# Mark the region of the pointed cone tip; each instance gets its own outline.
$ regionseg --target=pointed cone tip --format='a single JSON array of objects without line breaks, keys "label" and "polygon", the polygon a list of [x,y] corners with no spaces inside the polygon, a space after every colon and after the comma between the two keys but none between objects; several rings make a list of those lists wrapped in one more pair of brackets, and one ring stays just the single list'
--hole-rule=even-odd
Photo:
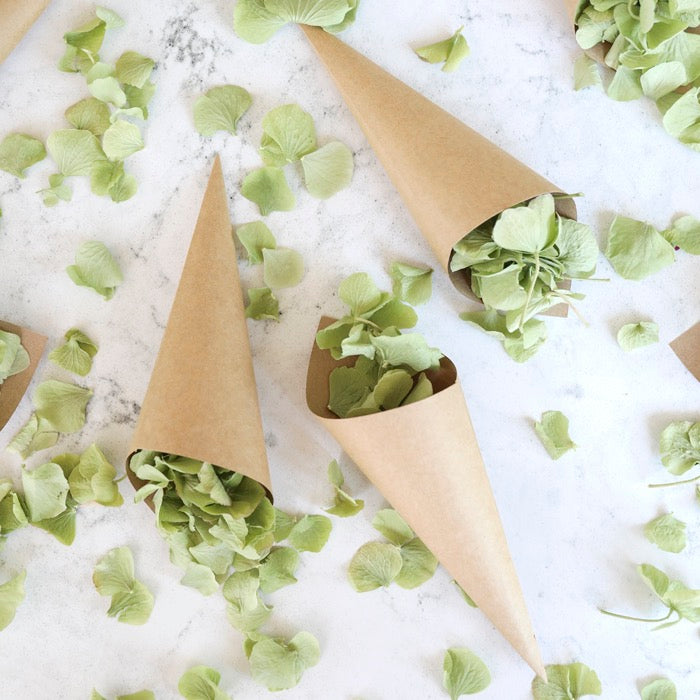
[{"label": "pointed cone tip", "polygon": [[[433,396],[400,408],[350,419],[336,418],[327,410],[330,372],[339,364],[314,343],[307,374],[307,400],[310,409],[360,468],[417,534],[534,671],[541,675],[543,665],[529,616],[464,399],[453,364],[445,358],[440,369],[432,379],[436,392]],[[431,464],[440,464],[439,472],[424,467]],[[323,318],[319,328],[329,324],[334,319]]]},{"label": "pointed cone tip", "polygon": [[131,453],[142,448],[190,457],[241,473],[261,483],[270,491],[271,486],[235,250],[221,163],[217,155],[214,162],[178,287],[132,441]]}]

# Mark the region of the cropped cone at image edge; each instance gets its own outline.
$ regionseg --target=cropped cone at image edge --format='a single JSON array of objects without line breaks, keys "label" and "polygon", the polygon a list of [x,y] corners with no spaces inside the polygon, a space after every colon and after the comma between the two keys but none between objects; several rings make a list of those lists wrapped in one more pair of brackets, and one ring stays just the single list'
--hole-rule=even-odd
[{"label": "cropped cone at image edge", "polygon": [[51,0],[0,0],[0,64],[8,56],[49,4]]},{"label": "cropped cone at image edge", "polygon": [[[314,343],[309,363],[306,388],[308,407],[351,458],[399,513],[446,569],[535,672],[545,679],[545,670],[524,599],[454,365],[445,357],[436,372],[428,373],[436,394],[414,403],[391,410],[350,418],[339,418],[329,411],[329,375],[335,367],[354,358],[338,362]],[[323,317],[319,330],[334,320]]]},{"label": "cropped cone at image edge", "polygon": [[17,326],[8,322],[0,321],[0,330],[18,335],[21,343],[29,356],[30,362],[28,367],[23,371],[9,377],[0,385],[0,431],[6,425],[24,395],[35,372],[44,350],[47,341],[46,337],[29,329]]},{"label": "cropped cone at image edge", "polygon": [[[196,459],[242,474],[259,482],[271,493],[271,485],[243,302],[227,198],[220,160],[216,157],[168,321],[131,443],[130,455],[139,450],[151,450]],[[136,489],[142,485],[131,471],[126,469]],[[188,348],[188,356],[197,361],[183,363],[183,348]]]}]

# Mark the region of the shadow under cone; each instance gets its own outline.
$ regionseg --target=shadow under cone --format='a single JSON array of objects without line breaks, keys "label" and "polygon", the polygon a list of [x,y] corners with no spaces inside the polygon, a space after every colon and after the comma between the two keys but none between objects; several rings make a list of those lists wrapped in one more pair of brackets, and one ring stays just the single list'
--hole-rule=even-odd
[{"label": "shadow under cone", "polygon": [[[407,522],[448,571],[535,672],[544,677],[544,669],[532,626],[473,429],[454,365],[444,357],[440,369],[429,376],[436,392],[433,396],[402,407],[365,416],[342,419],[335,416],[328,410],[330,372],[338,365],[352,363],[353,357],[339,363],[314,343],[307,376],[307,402],[310,409],[364,473]],[[319,329],[333,321],[323,317]]]},{"label": "shadow under cone", "polygon": [[7,57],[49,4],[51,0],[0,0],[0,63]]},{"label": "shadow under cone", "polygon": [[0,386],[0,430],[2,430],[14,412],[25,393],[40,360],[47,340],[46,337],[26,328],[21,327],[0,320],[0,330],[13,333],[19,336],[21,344],[29,355],[30,363],[25,370],[6,379]]},{"label": "shadow under cone", "polygon": [[[214,164],[168,322],[132,440],[131,453],[144,449],[179,455],[207,462],[252,478],[271,490],[269,472],[246,322],[227,198],[219,157]],[[126,469],[133,484],[138,482],[131,471]]]}]

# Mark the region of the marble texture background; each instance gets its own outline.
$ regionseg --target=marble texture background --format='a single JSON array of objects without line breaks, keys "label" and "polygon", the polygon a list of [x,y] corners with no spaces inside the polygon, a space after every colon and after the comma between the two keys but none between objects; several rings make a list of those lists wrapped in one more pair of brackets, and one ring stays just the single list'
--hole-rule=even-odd
[{"label": "marble texture background", "polygon": [[[222,154],[234,224],[258,219],[256,208],[238,193],[242,177],[260,163],[256,152],[263,114],[280,103],[297,102],[314,116],[321,144],[338,137],[354,149],[356,170],[352,186],[325,203],[311,199],[293,174],[297,209],[267,217],[278,242],[301,250],[308,268],[301,286],[280,292],[282,323],[249,323],[275,494],[280,507],[294,512],[318,512],[332,500],[325,467],[339,457],[351,492],[366,501],[366,509],[353,519],[338,520],[324,552],[303,555],[298,584],[275,593],[270,632],[284,636],[307,629],[321,641],[322,658],[296,689],[276,694],[281,700],[443,698],[441,660],[449,646],[469,646],[487,663],[494,677],[485,700],[529,699],[532,674],[482,615],[464,604],[444,570],[414,592],[395,588],[357,595],[346,580],[347,565],[356,548],[377,536],[369,522],[385,501],[308,414],[304,401],[306,359],[319,315],[342,311],[334,291],[345,275],[363,269],[388,288],[387,267],[396,259],[435,267],[433,299],[419,310],[419,327],[457,366],[546,663],[585,662],[599,673],[606,698],[634,699],[642,682],[663,674],[675,680],[682,700],[698,697],[700,678],[698,627],[686,622],[664,631],[601,616],[597,606],[655,618],[661,612],[634,569],[647,561],[700,588],[700,510],[691,486],[649,491],[647,483],[666,479],[658,457],[658,434],[671,419],[700,419],[700,387],[666,345],[700,317],[699,259],[680,253],[675,264],[641,283],[619,279],[601,255],[598,277],[610,280],[576,283],[587,325],[573,318],[548,321],[550,339],[527,365],[513,364],[495,341],[462,323],[456,314],[474,306],[453,290],[302,33],[290,26],[262,47],[237,39],[231,27],[233,0],[190,2],[110,2],[128,26],[107,36],[102,56],[112,61],[129,48],[155,57],[157,90],[145,130],[146,148],[128,161],[141,186],[135,199],[119,205],[91,195],[86,182],[76,178],[73,202],[46,210],[37,193],[53,170],[47,159],[22,182],[0,171],[0,317],[44,331],[54,346],[67,328],[78,325],[100,344],[93,371],[84,381],[95,391],[84,431],[61,439],[56,451],[78,451],[97,441],[117,466],[122,464],[174,293],[214,154]],[[595,226],[602,247],[614,212],[644,219],[663,229],[676,214],[699,214],[700,156],[666,136],[652,102],[614,103],[598,90],[572,91],[572,66],[577,49],[562,1],[433,0],[430,4],[364,1],[356,24],[343,39],[564,189],[586,194],[579,204],[580,219]],[[222,671],[223,687],[238,700],[268,697],[249,677],[240,634],[226,623],[223,599],[181,587],[147,508],[131,503],[132,486],[122,483],[126,504],[118,510],[81,507],[75,545],[67,549],[40,530],[28,529],[10,537],[0,555],[0,581],[26,567],[28,595],[12,624],[0,634],[0,697],[4,700],[87,699],[93,686],[109,697],[150,687],[161,700],[177,697],[177,679],[190,665],[205,663]],[[63,34],[89,17],[91,2],[56,0],[0,69],[0,136],[17,129],[43,138],[64,125],[63,110],[87,94],[81,77],[57,72]],[[94,562],[109,549],[126,543],[134,550],[137,573],[157,596],[152,618],[142,629],[119,624],[105,615],[107,604],[90,583]],[[223,83],[241,84],[255,97],[236,135],[201,138],[192,125],[192,104],[204,90]],[[64,271],[80,242],[93,238],[104,240],[121,263],[126,280],[110,303],[70,282]],[[445,37],[462,23],[473,53],[452,76],[417,60],[411,48]],[[549,408],[567,413],[578,450],[551,462],[533,432],[532,421]],[[667,509],[688,523],[689,546],[679,555],[661,552],[643,538],[643,524]],[[661,343],[629,355],[618,349],[614,334],[623,323],[651,318],[660,324]],[[27,396],[0,436],[4,447],[31,412]],[[0,452],[0,475],[18,479],[21,460]],[[260,285],[261,271],[241,264],[243,286]],[[44,359],[35,379],[68,378]],[[29,468],[45,462],[49,452],[32,456]]]}]

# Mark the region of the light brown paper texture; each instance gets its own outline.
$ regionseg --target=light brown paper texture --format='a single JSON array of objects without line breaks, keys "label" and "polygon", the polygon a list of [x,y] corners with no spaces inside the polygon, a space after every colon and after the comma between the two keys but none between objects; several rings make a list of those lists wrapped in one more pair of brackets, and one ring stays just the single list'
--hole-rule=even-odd
[{"label": "light brown paper texture", "polygon": [[19,336],[22,345],[28,353],[30,360],[29,366],[23,371],[6,379],[0,386],[0,430],[2,430],[14,412],[25,393],[43,353],[47,338],[31,330],[2,321],[0,321],[0,330],[13,333]]},{"label": "light brown paper texture", "polygon": [[8,56],[33,24],[49,4],[51,0],[0,0],[0,63]]},{"label": "light brown paper texture", "polygon": [[700,321],[669,344],[671,348],[681,361],[699,382],[700,380]]},{"label": "light brown paper texture", "polygon": [[[428,374],[436,392],[432,397],[395,409],[360,417],[342,419],[329,412],[329,375],[335,367],[353,360],[335,362],[328,351],[321,351],[314,342],[308,370],[306,391],[308,407],[359,467],[407,522],[448,571],[528,664],[544,678],[544,669],[532,626],[473,429],[454,365],[446,357],[442,361],[440,370]],[[319,325],[319,330],[334,321],[324,316]]]},{"label": "light brown paper texture", "polygon": [[[201,460],[245,475],[261,483],[270,491],[271,486],[257,393],[226,193],[220,161],[217,155],[212,171],[170,315],[132,440],[130,455],[142,448]],[[142,484],[128,468],[127,473],[135,487]]]},{"label": "light brown paper texture", "polygon": [[[448,113],[330,34],[321,29],[302,25],[302,29],[331,75],[345,100],[437,258],[449,275],[449,262],[454,244],[485,221],[515,205],[545,193],[561,193],[561,189],[549,182]],[[559,199],[556,207],[562,215],[576,219],[576,208],[572,199]],[[466,284],[459,284],[464,275],[450,275],[460,291],[474,298]],[[550,315],[566,316],[569,306],[561,303],[548,311]]]}]

